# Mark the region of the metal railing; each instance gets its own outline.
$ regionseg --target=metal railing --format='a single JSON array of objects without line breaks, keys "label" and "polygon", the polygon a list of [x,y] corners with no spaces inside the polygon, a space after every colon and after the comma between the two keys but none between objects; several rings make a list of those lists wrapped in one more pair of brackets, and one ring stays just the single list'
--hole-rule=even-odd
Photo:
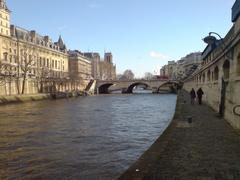
[{"label": "metal railing", "polygon": [[240,116],[240,105],[236,105],[233,109],[233,113],[238,116]]}]

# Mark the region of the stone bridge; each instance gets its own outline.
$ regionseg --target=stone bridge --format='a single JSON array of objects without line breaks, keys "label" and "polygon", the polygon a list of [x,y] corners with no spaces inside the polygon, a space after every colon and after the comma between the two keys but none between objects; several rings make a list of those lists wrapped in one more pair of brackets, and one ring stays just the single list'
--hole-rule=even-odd
[{"label": "stone bridge", "polygon": [[123,93],[129,94],[133,93],[133,89],[138,86],[144,86],[146,89],[151,90],[152,90],[153,93],[158,93],[162,88],[173,91],[178,89],[179,85],[179,82],[175,81],[165,80],[114,80],[108,81],[98,80],[96,83],[96,88],[97,94],[107,94],[114,91],[120,91]]}]

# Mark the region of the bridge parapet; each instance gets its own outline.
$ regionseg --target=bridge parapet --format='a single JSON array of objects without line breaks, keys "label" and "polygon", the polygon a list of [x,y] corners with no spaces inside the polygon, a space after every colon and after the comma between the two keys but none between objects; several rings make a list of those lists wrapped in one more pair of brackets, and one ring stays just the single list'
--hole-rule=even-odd
[{"label": "bridge parapet", "polygon": [[154,92],[152,93],[157,93],[162,85],[173,85],[180,84],[176,81],[164,80],[98,80],[96,84],[97,92],[101,94],[105,94],[109,93],[109,89],[112,91],[116,90],[120,90],[124,93],[133,93],[134,86],[135,87],[141,85],[145,86],[147,88],[152,90]]}]

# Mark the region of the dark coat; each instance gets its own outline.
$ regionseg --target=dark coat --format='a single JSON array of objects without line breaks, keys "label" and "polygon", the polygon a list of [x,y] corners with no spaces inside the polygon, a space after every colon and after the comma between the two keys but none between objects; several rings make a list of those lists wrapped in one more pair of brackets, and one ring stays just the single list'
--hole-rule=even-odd
[{"label": "dark coat", "polygon": [[190,95],[192,99],[195,99],[196,98],[196,94],[194,90],[191,90]]},{"label": "dark coat", "polygon": [[202,89],[200,88],[197,92],[198,97],[202,97],[204,93]]}]

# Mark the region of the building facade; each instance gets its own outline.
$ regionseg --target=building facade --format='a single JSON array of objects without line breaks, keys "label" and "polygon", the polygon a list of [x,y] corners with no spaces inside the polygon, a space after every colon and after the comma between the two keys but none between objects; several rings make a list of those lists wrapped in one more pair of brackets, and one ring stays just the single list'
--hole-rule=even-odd
[{"label": "building facade", "polygon": [[71,84],[75,78],[74,89],[76,89],[77,83],[83,84],[79,80],[85,80],[85,84],[92,79],[116,79],[116,67],[112,62],[112,53],[106,53],[104,61],[100,61],[100,55],[97,53],[88,53],[84,54],[79,51],[68,51],[61,36],[59,38],[57,42],[52,41],[49,36],[43,36],[39,34],[34,30],[27,30],[23,28],[12,25],[10,25],[11,13],[6,4],[6,0],[0,0],[0,95],[22,94],[51,92],[56,90],[61,91],[69,91],[73,89]]},{"label": "building facade", "polygon": [[113,63],[113,58],[112,53],[105,53],[104,58],[104,60],[102,61],[100,61],[100,76],[101,80],[115,80],[116,78],[116,67]]},{"label": "building facade", "polygon": [[75,79],[80,79],[87,80],[92,79],[92,63],[89,58],[87,58],[84,54],[77,50],[73,50],[75,51],[70,51],[68,52],[69,56],[69,74],[70,78]]},{"label": "building facade", "polygon": [[201,52],[193,52],[195,53],[191,53],[177,61],[178,62],[173,61],[169,61],[167,65],[163,66],[160,71],[160,76],[163,77],[174,80],[183,80],[185,79],[195,72],[196,69],[201,65],[202,61],[202,59]]},{"label": "building facade", "polygon": [[87,52],[85,53],[83,53],[83,55],[91,60],[92,68],[92,77],[95,79],[100,79],[100,54],[95,52],[96,53]]},{"label": "building facade", "polygon": [[56,43],[52,41],[49,36],[41,36],[34,30],[29,31],[22,28],[10,25],[11,13],[6,4],[6,0],[0,0],[0,71],[1,69],[0,76],[1,74],[0,82],[3,86],[0,87],[0,94],[18,94],[25,91],[25,93],[35,93],[39,92],[39,81],[41,85],[43,79],[50,81],[50,79],[63,79],[68,77],[68,58],[67,49],[61,37],[59,39]]},{"label": "building facade", "polygon": [[201,87],[205,93],[204,98],[205,102],[218,112],[222,116],[235,128],[240,129],[240,98],[239,94],[240,90],[240,28],[240,0],[236,0],[236,1],[232,9],[232,19],[233,25],[232,27],[224,38],[218,40],[212,36],[210,36],[206,39],[210,39],[214,40],[207,46],[202,54],[203,62],[202,67],[196,72],[188,79],[186,81],[184,85],[185,89],[189,90],[193,88],[197,89]]}]

